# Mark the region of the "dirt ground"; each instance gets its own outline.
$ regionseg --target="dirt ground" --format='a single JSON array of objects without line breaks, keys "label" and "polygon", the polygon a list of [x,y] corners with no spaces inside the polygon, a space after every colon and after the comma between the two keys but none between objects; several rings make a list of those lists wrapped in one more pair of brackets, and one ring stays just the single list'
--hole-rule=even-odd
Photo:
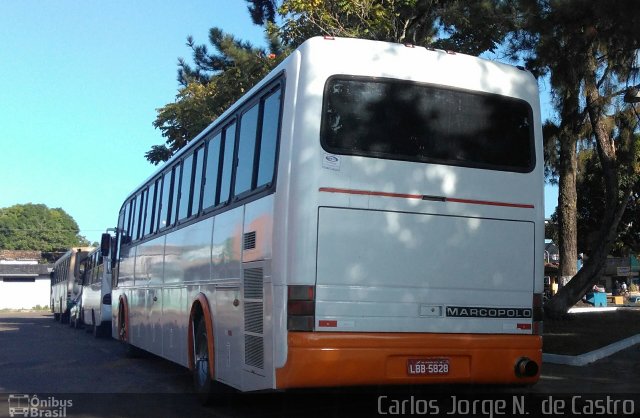
[{"label": "dirt ground", "polygon": [[552,320],[546,319],[543,326],[543,352],[556,354],[577,355],[586,353],[640,333],[640,308],[619,308],[614,311],[570,313],[565,320]]}]

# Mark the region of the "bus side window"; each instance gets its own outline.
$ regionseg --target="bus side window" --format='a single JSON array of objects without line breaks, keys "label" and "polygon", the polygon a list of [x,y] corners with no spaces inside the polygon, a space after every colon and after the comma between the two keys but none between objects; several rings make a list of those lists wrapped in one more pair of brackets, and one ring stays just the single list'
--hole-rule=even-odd
[{"label": "bus side window", "polygon": [[200,206],[202,194],[203,167],[204,155],[204,146],[200,146],[194,153],[194,165],[192,202],[190,211],[189,216],[193,215],[197,215],[200,211]]},{"label": "bus side window", "polygon": [[126,202],[124,215],[122,219],[123,222],[122,227],[122,239],[121,237],[122,244],[127,244],[131,241],[130,234],[130,217],[131,211],[132,201]]},{"label": "bus side window", "polygon": [[173,170],[170,170],[165,173],[163,177],[162,200],[160,210],[159,225],[159,229],[161,229],[170,226],[170,222],[168,222],[169,217],[171,213],[170,207],[171,197],[171,189]]},{"label": "bus side window", "polygon": [[129,238],[130,236],[132,241],[135,241],[138,228],[138,221],[140,218],[140,195],[137,195],[133,200],[133,205],[131,208],[131,229],[129,233]]},{"label": "bus side window", "polygon": [[229,200],[231,189],[231,180],[233,167],[235,142],[236,125],[233,123],[226,128],[224,132],[223,150],[222,151],[224,156],[222,164],[220,188],[219,203],[227,202]]},{"label": "bus side window", "polygon": [[220,154],[222,134],[220,132],[208,141],[206,149],[206,162],[203,197],[202,198],[203,202],[202,206],[205,209],[215,206],[218,202],[217,196],[219,187],[218,188],[220,177],[219,173],[221,156]]},{"label": "bus side window", "polygon": [[179,165],[175,165],[172,169],[173,177],[172,175],[171,198],[171,202],[169,205],[169,215],[167,219],[167,227],[174,225],[177,219],[178,212],[177,208],[179,190],[178,189],[180,182],[181,168],[181,164]]},{"label": "bus side window", "polygon": [[193,175],[193,154],[184,159],[181,165],[182,169],[179,197],[178,200],[178,220],[182,220],[190,216],[191,187]]},{"label": "bus side window", "polygon": [[259,157],[259,161],[256,186],[258,187],[272,183],[274,175],[277,143],[280,114],[281,91],[279,88],[264,100],[264,104],[262,124]]},{"label": "bus side window", "polygon": [[156,187],[157,193],[155,213],[154,222],[154,227],[153,225],[154,232],[162,228],[163,224],[162,223],[162,216],[161,209],[162,211],[163,188],[163,177],[161,176],[156,182]]},{"label": "bus side window", "polygon": [[258,124],[259,110],[260,108],[259,103],[257,103],[242,115],[240,119],[238,141],[238,150],[235,182],[234,191],[235,196],[247,191],[252,190],[254,161],[256,145],[256,139]]},{"label": "bus side window", "polygon": [[148,195],[146,209],[146,213],[144,227],[143,231],[140,235],[145,236],[152,234],[154,231],[153,227],[154,221],[156,201],[156,189],[157,179],[150,187],[148,190]]},{"label": "bus side window", "polygon": [[136,231],[135,235],[136,239],[141,239],[144,234],[144,227],[146,214],[146,210],[148,193],[149,188],[145,188],[142,192],[140,196],[139,217],[138,225]]}]

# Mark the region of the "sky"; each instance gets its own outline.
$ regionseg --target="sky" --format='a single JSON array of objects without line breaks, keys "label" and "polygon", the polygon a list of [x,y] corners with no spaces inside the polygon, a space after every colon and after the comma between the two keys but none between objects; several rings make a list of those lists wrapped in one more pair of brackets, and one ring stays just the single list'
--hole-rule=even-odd
[{"label": "sky", "polygon": [[[179,85],[176,79],[178,57],[191,58],[190,50],[185,44],[187,36],[192,35],[197,43],[208,43],[208,30],[214,26],[258,46],[265,46],[263,30],[251,23],[245,0],[0,0],[0,208],[27,203],[44,204],[51,208],[62,208],[77,221],[82,235],[92,242],[99,242],[101,233],[115,226],[119,209],[125,197],[157,169],[143,157],[151,146],[164,143],[161,132],[152,126],[159,108],[174,101]],[[545,187],[545,216],[549,217],[557,203],[557,188]]]}]

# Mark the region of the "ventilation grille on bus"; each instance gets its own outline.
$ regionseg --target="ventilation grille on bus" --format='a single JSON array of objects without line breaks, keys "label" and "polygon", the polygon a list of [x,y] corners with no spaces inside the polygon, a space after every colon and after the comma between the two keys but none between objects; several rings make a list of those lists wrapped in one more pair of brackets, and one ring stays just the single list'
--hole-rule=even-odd
[{"label": "ventilation grille on bus", "polygon": [[245,331],[261,334],[263,333],[263,304],[260,302],[245,302],[245,321],[244,319],[245,327]]},{"label": "ventilation grille on bus", "polygon": [[262,300],[263,296],[263,277],[262,268],[253,268],[249,269],[244,269],[244,295],[245,299],[257,299]]},{"label": "ventilation grille on bus", "polygon": [[248,250],[255,249],[256,247],[256,231],[250,231],[252,232],[245,233],[243,237],[243,248],[244,250]]},{"label": "ventilation grille on bus", "polygon": [[264,369],[264,363],[263,306],[263,270],[261,266],[258,268],[247,268],[243,269],[244,291],[244,318],[245,352],[245,365],[260,369]]},{"label": "ventilation grille on bus", "polygon": [[263,369],[264,363],[264,352],[263,341],[262,337],[258,337],[251,335],[245,334],[245,364],[251,366],[261,369]]}]

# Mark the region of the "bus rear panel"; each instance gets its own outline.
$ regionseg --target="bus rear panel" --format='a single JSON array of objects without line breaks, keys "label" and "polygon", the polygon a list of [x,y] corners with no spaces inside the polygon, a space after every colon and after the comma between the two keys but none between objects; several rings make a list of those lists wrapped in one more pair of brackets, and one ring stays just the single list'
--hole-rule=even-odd
[{"label": "bus rear panel", "polygon": [[533,383],[538,379],[541,360],[541,316],[543,217],[541,135],[536,81],[524,70],[462,55],[382,43],[341,40],[314,40],[302,54],[294,125],[291,134],[290,160],[287,239],[287,281],[280,292],[288,304],[286,352],[276,370],[276,387],[463,382],[468,383]]}]

